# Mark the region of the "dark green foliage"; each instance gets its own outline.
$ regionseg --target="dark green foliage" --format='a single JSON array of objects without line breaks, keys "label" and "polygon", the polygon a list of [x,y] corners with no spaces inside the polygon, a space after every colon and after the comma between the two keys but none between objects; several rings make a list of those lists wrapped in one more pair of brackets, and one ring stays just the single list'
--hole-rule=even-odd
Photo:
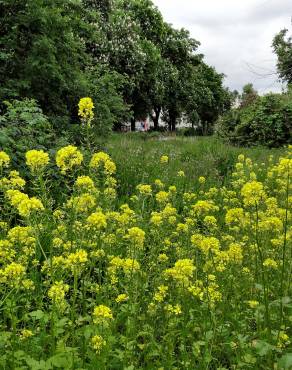
[{"label": "dark green foliage", "polygon": [[258,97],[249,105],[234,109],[226,114],[220,119],[217,127],[217,131],[220,136],[230,139],[234,143],[242,145],[264,145],[270,147],[278,147],[285,144],[291,143],[292,139],[292,105],[291,92],[284,94],[269,94],[262,97]]},{"label": "dark green foliage", "polygon": [[34,99],[25,99],[22,101],[15,100],[11,102],[6,102],[7,109],[5,114],[0,117],[0,148],[4,149],[12,158],[16,167],[18,163],[23,163],[23,160],[25,153],[28,149],[42,149],[47,150],[57,144],[57,138],[47,117],[43,113]]},{"label": "dark green foliage", "polygon": [[77,2],[62,0],[51,0],[47,1],[39,0],[2,0],[0,4],[0,42],[1,48],[0,81],[2,88],[0,94],[0,100],[15,97],[29,97],[37,100],[45,113],[62,115],[72,113],[72,108],[76,103],[76,96],[87,89],[82,71],[87,61],[84,44],[78,36],[79,31],[82,27],[82,21],[80,15],[80,6]]},{"label": "dark green foliage", "polygon": [[273,47],[274,51],[278,58],[277,65],[278,72],[281,79],[289,83],[292,83],[292,37],[287,36],[288,31],[289,30],[285,29],[281,31],[275,37],[273,41]]}]

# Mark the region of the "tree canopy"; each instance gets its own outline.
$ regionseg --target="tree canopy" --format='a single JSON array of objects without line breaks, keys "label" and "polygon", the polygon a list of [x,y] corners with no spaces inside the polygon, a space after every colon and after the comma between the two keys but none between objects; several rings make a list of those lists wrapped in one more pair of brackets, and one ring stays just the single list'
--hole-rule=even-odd
[{"label": "tree canopy", "polygon": [[171,130],[175,129],[177,121],[185,114],[191,122],[213,123],[228,104],[230,97],[223,85],[223,77],[203,61],[203,56],[196,51],[200,43],[191,37],[186,29],[174,29],[170,24],[166,23],[157,7],[149,0],[1,0],[0,5],[0,81],[1,85],[0,100],[27,98],[32,98],[38,101],[45,114],[52,116],[68,116],[72,121],[76,116],[76,103],[81,96],[91,96],[97,100],[101,108],[98,116],[99,122],[105,121],[107,127],[117,124],[127,117],[132,117],[132,121],[151,115],[156,129],[162,112]]}]

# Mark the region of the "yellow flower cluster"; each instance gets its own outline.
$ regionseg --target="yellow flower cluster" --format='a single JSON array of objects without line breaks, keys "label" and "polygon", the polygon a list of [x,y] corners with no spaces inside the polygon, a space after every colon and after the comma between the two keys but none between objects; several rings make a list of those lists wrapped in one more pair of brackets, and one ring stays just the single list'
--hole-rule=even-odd
[{"label": "yellow flower cluster", "polygon": [[83,161],[83,156],[81,152],[75,146],[69,145],[58,150],[56,157],[56,163],[57,165],[60,169],[62,174],[67,174],[65,173],[77,166],[80,166]]},{"label": "yellow flower cluster", "polygon": [[6,152],[2,151],[0,151],[0,168],[3,167],[8,167],[10,162],[10,158],[8,154]]},{"label": "yellow flower cluster", "polygon": [[49,161],[49,155],[42,150],[30,150],[26,152],[26,163],[31,169],[32,173],[37,173],[43,171],[46,166],[48,165]]},{"label": "yellow flower cluster", "polygon": [[90,124],[94,117],[94,111],[93,113],[94,105],[92,99],[89,97],[83,97],[85,98],[81,98],[78,104],[79,111],[78,109],[78,114],[82,121],[83,121],[89,125],[90,127]]},{"label": "yellow flower cluster", "polygon": [[99,305],[94,308],[93,317],[93,322],[96,324],[106,324],[111,320],[113,320],[113,316],[112,312],[110,308],[104,305]]}]

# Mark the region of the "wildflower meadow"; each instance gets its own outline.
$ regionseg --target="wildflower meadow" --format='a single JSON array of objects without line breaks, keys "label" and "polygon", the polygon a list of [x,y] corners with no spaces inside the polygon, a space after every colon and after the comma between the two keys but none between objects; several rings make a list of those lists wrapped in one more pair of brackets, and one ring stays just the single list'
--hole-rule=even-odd
[{"label": "wildflower meadow", "polygon": [[0,152],[1,181],[0,300],[0,369],[164,369],[289,369],[292,364],[292,237],[291,192],[292,150],[291,145],[279,159],[271,156],[266,163],[258,164],[243,154],[239,155],[229,182],[220,187],[209,186],[206,177],[198,176],[192,189],[183,170],[178,170],[175,176],[167,176],[173,160],[170,155],[162,155],[156,166],[162,176],[151,182],[138,184],[121,204],[116,176],[119,169],[107,153],[82,151],[75,146],[69,145],[58,150],[54,158],[42,150],[28,150],[22,163],[30,173],[24,180],[12,166],[12,161],[4,151]]}]

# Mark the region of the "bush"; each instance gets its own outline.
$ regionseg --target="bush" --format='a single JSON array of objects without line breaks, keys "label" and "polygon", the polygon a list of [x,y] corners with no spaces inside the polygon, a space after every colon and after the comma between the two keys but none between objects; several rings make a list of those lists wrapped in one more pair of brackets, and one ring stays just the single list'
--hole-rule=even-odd
[{"label": "bush", "polygon": [[290,142],[292,133],[292,109],[291,92],[284,94],[269,94],[262,97],[258,97],[253,103],[248,106],[231,110],[220,119],[217,125],[216,131],[221,137],[230,139],[231,142],[246,146],[257,145],[264,145],[270,147],[278,147]]},{"label": "bush", "polygon": [[[43,114],[42,110],[34,99],[26,99],[22,100],[14,100],[10,102],[3,102],[6,107],[6,111],[0,118],[0,148],[2,148],[9,153],[16,167],[20,163],[28,147],[35,149],[41,149],[48,150],[57,144],[58,140],[50,123],[47,116]],[[66,139],[63,134],[62,143],[66,142]]]}]

